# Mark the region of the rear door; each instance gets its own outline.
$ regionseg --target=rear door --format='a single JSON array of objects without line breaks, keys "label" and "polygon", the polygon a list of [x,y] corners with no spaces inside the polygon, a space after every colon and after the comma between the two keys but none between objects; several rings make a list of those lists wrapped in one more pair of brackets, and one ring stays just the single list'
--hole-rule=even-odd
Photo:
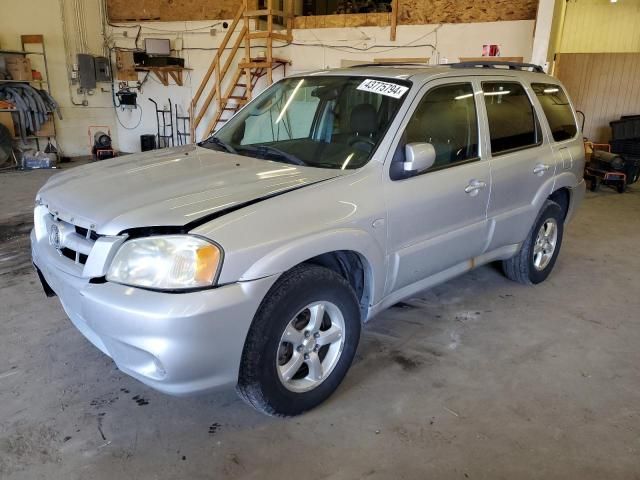
[{"label": "rear door", "polygon": [[541,114],[546,118],[548,127],[548,135],[554,155],[557,174],[567,170],[571,170],[574,166],[574,159],[581,159],[584,151],[583,142],[576,142],[578,135],[578,129],[575,115],[568,98],[561,85],[557,84],[540,82],[531,82],[531,88],[540,106]]},{"label": "rear door", "polygon": [[[395,151],[384,185],[384,195],[388,213],[388,249],[390,260],[386,293],[391,293],[470,259],[480,254],[486,245],[488,233],[486,214],[490,188],[489,162],[482,158],[478,117],[478,101],[472,80],[463,77],[429,82],[409,110],[396,138]],[[426,172],[410,177],[403,176],[404,145],[415,142],[424,142],[433,144],[437,155],[435,164]]]},{"label": "rear door", "polygon": [[554,176],[555,164],[548,141],[545,141],[541,125],[531,99],[532,94],[527,86],[513,77],[504,76],[488,77],[482,76],[480,81],[482,105],[488,128],[488,141],[492,179],[492,188],[488,214],[492,236],[487,250],[522,242],[526,237],[538,213],[534,203],[536,196],[540,194],[550,195]]}]

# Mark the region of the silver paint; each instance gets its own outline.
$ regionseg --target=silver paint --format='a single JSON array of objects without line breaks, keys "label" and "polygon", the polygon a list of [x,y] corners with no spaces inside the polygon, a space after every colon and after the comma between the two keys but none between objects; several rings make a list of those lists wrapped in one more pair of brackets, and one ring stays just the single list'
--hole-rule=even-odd
[{"label": "silver paint", "polygon": [[[584,160],[581,131],[572,139],[554,144],[540,105],[530,87],[530,82],[560,83],[555,79],[538,74],[508,70],[394,67],[362,67],[332,71],[334,75],[409,79],[413,83],[402,106],[368,164],[357,170],[346,171],[295,166],[216,152],[193,145],[123,157],[79,167],[53,177],[38,193],[32,244],[33,261],[56,292],[73,323],[94,344],[113,359],[120,369],[156,389],[173,394],[186,394],[236,383],[244,340],[258,306],[280,274],[319,254],[346,249],[357,253],[365,268],[365,320],[387,307],[422,290],[488,262],[511,257],[518,251],[547,197],[561,187],[570,190],[569,222],[585,193],[582,171]],[[479,121],[480,160],[393,182],[389,176],[390,161],[417,101],[431,87],[452,81],[470,81],[478,92],[481,79],[510,79],[522,82],[532,101],[544,133],[541,145],[497,157],[491,157],[485,108],[481,96],[475,95]],[[89,280],[103,275],[117,249],[126,238],[120,233],[129,228],[156,226],[183,226],[213,213],[214,217],[189,231],[211,239],[224,248],[224,259],[218,287],[189,293],[164,293]],[[62,256],[49,243],[46,226],[52,221],[51,211],[63,222],[94,229],[102,237],[94,243],[84,266]],[[248,202],[247,206],[223,213]]]}]

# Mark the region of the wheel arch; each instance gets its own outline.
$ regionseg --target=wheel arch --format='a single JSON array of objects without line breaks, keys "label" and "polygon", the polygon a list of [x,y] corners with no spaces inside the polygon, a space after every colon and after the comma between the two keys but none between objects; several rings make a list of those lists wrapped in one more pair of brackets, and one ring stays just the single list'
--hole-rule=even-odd
[{"label": "wheel arch", "polygon": [[384,251],[369,233],[354,229],[343,229],[311,236],[306,236],[282,246],[264,256],[245,271],[239,280],[245,281],[272,275],[279,275],[301,264],[308,263],[324,266],[336,272],[348,281],[355,290],[360,303],[363,319],[367,318],[370,305],[376,302],[380,297],[384,288],[385,262]]},{"label": "wheel arch", "polygon": [[555,190],[548,198],[549,200],[553,201],[558,204],[561,208],[563,213],[563,221],[566,220],[570,205],[571,201],[571,190],[567,187],[562,187]]},{"label": "wheel arch", "polygon": [[366,319],[371,302],[371,285],[372,277],[371,266],[365,257],[358,253],[352,250],[338,250],[324,253],[311,258],[303,262],[322,266],[331,270],[337,273],[347,280],[354,290],[358,299],[363,319]]}]

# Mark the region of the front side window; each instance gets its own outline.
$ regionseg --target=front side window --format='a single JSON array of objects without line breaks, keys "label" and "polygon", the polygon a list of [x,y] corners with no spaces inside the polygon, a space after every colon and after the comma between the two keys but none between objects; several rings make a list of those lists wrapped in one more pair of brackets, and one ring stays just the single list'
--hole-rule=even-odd
[{"label": "front side window", "polygon": [[246,156],[320,168],[353,169],[361,167],[368,162],[396,114],[410,87],[409,83],[403,80],[340,76],[310,76],[285,79],[273,85],[249,104],[211,137],[199,145],[207,148],[221,149]]},{"label": "front side window", "polygon": [[540,137],[538,123],[531,103],[522,85],[514,82],[482,82],[482,89],[487,112],[490,135],[491,150],[493,155],[538,145]]},{"label": "front side window", "polygon": [[407,126],[405,134],[406,143],[429,143],[433,145],[436,153],[436,160],[431,170],[443,168],[461,162],[467,161],[478,157],[478,126],[474,95],[472,85],[468,83],[460,83],[436,87],[428,91],[421,100]]},{"label": "front side window", "polygon": [[577,127],[573,113],[567,97],[560,85],[537,83],[532,83],[531,86],[541,105],[555,142],[573,139],[577,133]]}]

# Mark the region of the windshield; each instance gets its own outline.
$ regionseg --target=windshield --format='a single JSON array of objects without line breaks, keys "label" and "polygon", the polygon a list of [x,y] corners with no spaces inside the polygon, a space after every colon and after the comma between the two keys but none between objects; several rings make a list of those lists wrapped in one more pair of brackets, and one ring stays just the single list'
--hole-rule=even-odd
[{"label": "windshield", "polygon": [[249,104],[210,138],[200,144],[204,147],[259,158],[320,168],[353,169],[361,167],[368,162],[398,110],[410,86],[408,82],[389,79],[337,76],[308,76],[310,77],[285,79],[273,85]]}]

